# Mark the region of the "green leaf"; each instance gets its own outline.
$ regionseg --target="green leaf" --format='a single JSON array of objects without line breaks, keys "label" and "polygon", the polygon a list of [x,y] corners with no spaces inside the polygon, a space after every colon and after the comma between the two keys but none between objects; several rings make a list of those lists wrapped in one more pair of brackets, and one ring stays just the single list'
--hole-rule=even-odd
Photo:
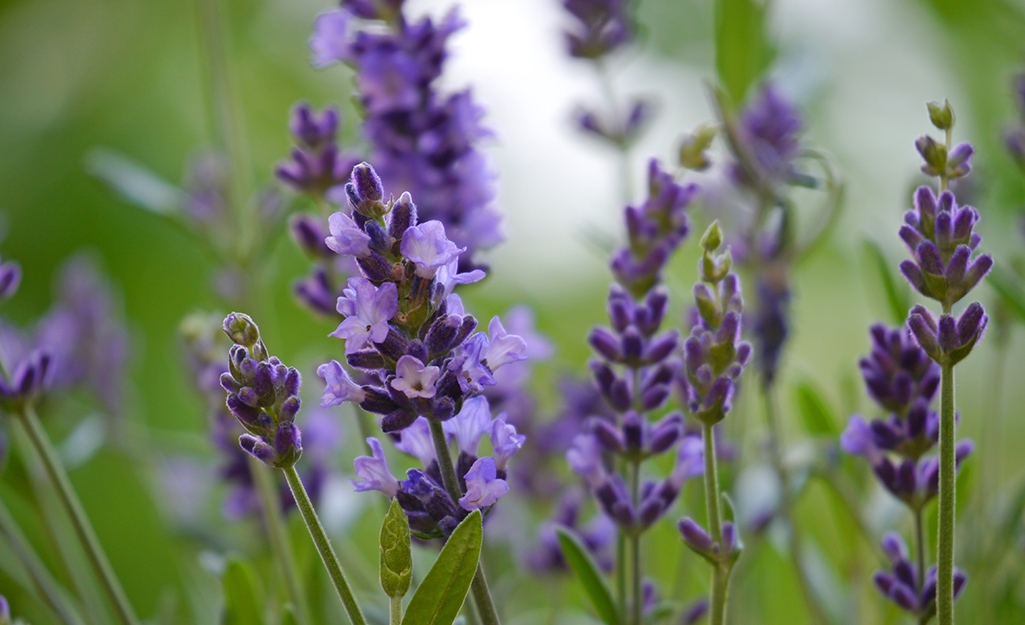
[{"label": "green leaf", "polygon": [[564,527],[556,527],[556,533],[564,556],[582,585],[600,619],[608,625],[618,625],[619,619],[617,610],[610,591],[588,551],[572,531]]},{"label": "green leaf", "polygon": [[476,572],[483,538],[481,511],[477,510],[464,519],[448,539],[437,560],[412,597],[402,621],[402,625],[451,625],[464,601]]},{"label": "green leaf", "polygon": [[299,625],[294,609],[291,603],[286,603],[282,611],[282,615],[280,621],[280,625]]},{"label": "green leaf", "polygon": [[828,402],[811,382],[805,381],[797,384],[794,390],[796,406],[806,431],[811,435],[836,438],[842,431],[838,424],[838,421]]},{"label": "green leaf", "polygon": [[1000,295],[1008,311],[1012,312],[1021,321],[1025,321],[1025,295],[1020,281],[1015,279],[1014,275],[997,266],[992,269],[986,280]]},{"label": "green leaf", "polygon": [[410,587],[412,572],[412,561],[409,524],[405,513],[397,501],[393,499],[390,507],[383,521],[379,539],[380,551],[380,579],[382,587],[388,596],[394,598],[404,596]]},{"label": "green leaf", "polygon": [[864,254],[874,266],[878,275],[890,312],[891,322],[902,325],[905,321],[911,307],[910,288],[902,281],[895,280],[890,264],[876,242],[865,239],[864,244]]},{"label": "green leaf", "polygon": [[104,148],[95,148],[87,154],[85,165],[89,173],[105,182],[128,202],[155,214],[169,216],[179,213],[184,194],[180,188],[162,179],[138,163],[112,150]]},{"label": "green leaf", "polygon": [[256,589],[255,578],[249,565],[242,560],[232,557],[228,562],[222,580],[225,603],[221,621],[221,625],[265,625],[265,620],[261,611],[262,601],[256,600],[260,594]]},{"label": "green leaf", "polygon": [[717,0],[715,7],[715,65],[719,81],[731,101],[731,108],[736,108],[744,101],[748,91],[769,64],[772,55],[765,36],[766,3],[758,0]]}]

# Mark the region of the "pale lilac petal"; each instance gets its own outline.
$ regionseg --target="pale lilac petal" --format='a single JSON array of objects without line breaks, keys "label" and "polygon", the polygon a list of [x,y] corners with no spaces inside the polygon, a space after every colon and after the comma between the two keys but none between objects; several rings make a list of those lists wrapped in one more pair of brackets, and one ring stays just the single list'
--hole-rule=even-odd
[{"label": "pale lilac petal", "polygon": [[326,387],[322,396],[321,407],[335,406],[347,401],[361,403],[365,398],[365,393],[361,387],[353,381],[347,372],[338,361],[332,360],[331,362],[323,364],[317,369],[317,375],[326,381]]},{"label": "pale lilac petal", "polygon": [[377,490],[393,497],[399,492],[399,482],[390,472],[382,447],[376,438],[371,437],[366,439],[367,443],[370,447],[373,454],[373,457],[363,456],[357,457],[354,461],[355,470],[359,480],[350,480],[355,487],[357,491]]},{"label": "pale lilac petal", "polygon": [[465,509],[469,511],[487,507],[493,505],[498,499],[509,491],[509,486],[505,480],[497,478],[497,472],[494,460],[488,456],[477,460],[471,467],[464,477],[468,492],[459,500],[459,504]]}]

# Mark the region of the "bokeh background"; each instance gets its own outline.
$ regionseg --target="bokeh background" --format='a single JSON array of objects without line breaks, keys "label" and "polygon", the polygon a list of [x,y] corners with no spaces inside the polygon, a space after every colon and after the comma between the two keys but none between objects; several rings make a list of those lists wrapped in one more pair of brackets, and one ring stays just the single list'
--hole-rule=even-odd
[{"label": "bokeh background", "polygon": [[[178,617],[188,622],[189,597],[216,600],[216,563],[204,565],[197,537],[169,531],[178,507],[192,502],[211,520],[223,545],[265,559],[253,544],[255,526],[219,520],[216,485],[172,496],[164,480],[168,463],[182,456],[203,466],[206,417],[184,371],[178,328],[183,316],[199,310],[224,312],[212,292],[215,271],[195,240],[126,202],[89,172],[97,149],[113,150],[151,169],[157,176],[179,184],[190,160],[217,144],[209,113],[209,60],[204,57],[197,4],[167,0],[4,0],[0,2],[0,256],[20,261],[25,279],[4,317],[25,325],[50,305],[57,268],[76,252],[88,250],[118,289],[132,340],[123,421],[142,426],[153,452],[137,459],[100,444],[110,434],[106,420],[81,418],[91,410],[85,402],[67,401],[47,424],[72,458],[71,474],[112,560],[141,615]],[[971,199],[983,214],[980,229],[999,266],[1010,267],[1025,243],[1023,176],[1004,152],[1001,130],[1016,119],[1010,81],[1025,66],[1025,3],[1010,0],[777,0],[770,3],[767,35],[776,52],[771,75],[807,114],[807,140],[833,157],[846,184],[844,212],[829,242],[795,272],[794,337],[786,350],[783,385],[813,385],[839,424],[857,410],[868,409],[856,361],[869,349],[867,327],[874,319],[892,322],[876,268],[865,252],[865,240],[876,242],[894,269],[905,254],[895,231],[920,179],[914,139],[930,130],[924,102],[948,97],[959,116],[955,139],[976,144]],[[570,115],[579,103],[601,100],[593,68],[564,54],[561,4],[554,0],[464,0],[462,11],[470,26],[455,38],[444,83],[453,89],[471,84],[497,136],[487,146],[499,183],[508,241],[489,255],[492,272],[467,298],[479,319],[527,303],[557,350],[533,378],[544,417],[559,409],[554,380],[565,373],[584,374],[589,327],[602,322],[609,278],[601,242],[621,237],[621,208],[626,199],[616,154],[575,130]],[[228,66],[237,107],[232,116],[244,136],[249,173],[258,184],[273,185],[273,165],[287,156],[287,112],[298,101],[343,107],[344,134],[358,148],[358,119],[353,112],[351,71],[312,69],[306,45],[315,15],[332,7],[316,0],[228,0],[217,8],[227,19]],[[672,163],[680,135],[712,117],[705,81],[714,77],[713,6],[709,0],[644,0],[637,4],[643,32],[640,44],[617,56],[611,70],[616,91],[649,96],[659,105],[654,123],[631,153],[632,187],[640,189],[650,156]],[[963,435],[985,443],[971,462],[987,460],[990,490],[1011,498],[1023,479],[1025,337],[1011,316],[1008,332],[991,332],[957,375]],[[316,363],[342,352],[329,324],[316,319],[291,299],[290,283],[306,272],[307,262],[285,235],[266,249],[266,270],[254,277],[262,285],[261,324],[272,350],[302,365],[313,399]],[[798,623],[798,590],[774,548],[758,548],[734,585],[735,622]],[[854,578],[867,587],[871,566],[835,503],[813,485],[798,513],[821,548],[823,577],[835,581],[840,592]],[[535,581],[499,584],[511,622],[568,622],[574,605],[584,605],[570,582],[551,585],[553,598],[565,591],[566,614],[537,606]],[[372,536],[378,519],[342,480],[327,513],[335,528]],[[56,560],[16,482],[0,477],[0,493],[50,560]],[[674,315],[681,319],[697,257],[692,241],[667,280],[674,293]],[[783,393],[786,436],[794,453],[807,437],[793,411],[795,395]],[[675,572],[682,547],[668,528],[659,536],[674,556],[652,554],[656,567]],[[881,529],[904,521],[880,495],[866,504]],[[896,613],[864,589],[851,591],[877,603],[860,622],[896,622]],[[757,458],[764,420],[752,403],[745,437]],[[441,15],[452,3],[447,0],[410,0],[411,12]],[[984,472],[969,468],[960,484],[963,502],[970,502]],[[683,589],[695,596],[703,589],[704,570],[696,564]],[[349,556],[374,563],[376,546],[354,541]],[[15,577],[0,570],[0,592],[23,597]],[[25,616],[47,623],[45,612],[25,598]],[[351,422],[342,417],[349,451],[359,448]],[[991,306],[998,294],[985,284],[975,293]],[[513,568],[515,557],[506,552],[493,557]],[[345,470],[354,452],[338,456]]]}]

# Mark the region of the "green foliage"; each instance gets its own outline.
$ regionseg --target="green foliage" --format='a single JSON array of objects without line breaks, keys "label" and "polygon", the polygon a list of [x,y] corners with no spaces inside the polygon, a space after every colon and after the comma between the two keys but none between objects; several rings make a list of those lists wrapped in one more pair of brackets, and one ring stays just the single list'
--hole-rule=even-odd
[{"label": "green foliage", "polygon": [[873,280],[873,284],[877,282],[882,288],[887,305],[891,323],[904,324],[911,306],[910,288],[902,281],[895,279],[891,263],[886,258],[878,244],[873,241],[865,240],[863,244],[863,255],[875,270],[877,281]]},{"label": "green foliage", "polygon": [[743,102],[748,92],[765,70],[773,56],[765,32],[767,5],[759,0],[717,0],[715,12],[715,66],[719,81],[734,107]]},{"label": "green foliage", "polygon": [[596,564],[586,549],[571,531],[563,527],[558,527],[556,531],[559,543],[565,558],[583,587],[600,619],[608,625],[618,625],[619,621],[618,613],[611,592],[601,575]]},{"label": "green foliage", "polygon": [[431,569],[412,597],[402,621],[402,625],[452,625],[463,603],[477,569],[483,537],[482,516],[479,510],[474,510],[452,533]]},{"label": "green foliage", "polygon": [[388,596],[394,598],[404,596],[410,587],[412,572],[412,561],[409,524],[405,513],[397,501],[393,499],[382,524],[379,540],[380,550],[380,579],[382,587]]},{"label": "green foliage", "polygon": [[256,598],[263,596],[256,588],[256,578],[249,564],[240,559],[232,557],[228,561],[222,579],[224,598],[224,608],[221,620],[221,625],[265,625],[265,621],[261,607],[263,603]]},{"label": "green foliage", "polygon": [[835,413],[831,408],[828,401],[811,381],[804,381],[794,386],[794,397],[797,410],[805,431],[811,435],[834,438],[838,437],[842,431],[842,427]]}]

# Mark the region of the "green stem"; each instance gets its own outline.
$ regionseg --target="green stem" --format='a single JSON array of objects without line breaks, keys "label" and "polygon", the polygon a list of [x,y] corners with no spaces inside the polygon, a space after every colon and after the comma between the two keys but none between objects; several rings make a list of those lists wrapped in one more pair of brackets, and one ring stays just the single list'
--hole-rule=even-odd
[{"label": "green stem", "polygon": [[772,462],[780,487],[780,513],[788,527],[787,546],[790,558],[793,562],[802,594],[811,614],[813,622],[824,625],[830,622],[824,609],[817,600],[803,565],[803,550],[799,538],[793,511],[794,502],[791,495],[789,474],[783,458],[782,443],[782,429],[772,394],[774,387],[770,385],[763,385],[763,395],[769,430],[769,445]]},{"label": "green stem", "polygon": [[[461,498],[461,492],[442,423],[434,419],[428,419],[444,487],[455,503]],[[483,625],[499,625],[500,622],[485,575],[482,563],[478,562],[477,572],[471,584],[471,592]]]},{"label": "green stem", "polygon": [[86,553],[88,559],[105,593],[115,609],[118,619],[125,625],[137,625],[138,621],[124,591],[111,566],[80,501],[40,421],[31,406],[26,406],[18,415],[42,463],[49,479],[54,485],[60,501],[73,525],[74,530]]},{"label": "green stem", "polygon": [[[708,523],[714,542],[719,546],[721,555],[724,551],[717,463],[714,435],[714,426],[703,422],[704,460],[705,468],[704,477],[705,495],[708,512]],[[725,625],[729,575],[732,567],[728,561],[730,558],[721,556],[719,562],[713,565],[710,605],[710,625]]]},{"label": "green stem", "polygon": [[618,607],[620,622],[625,622],[626,618],[627,602],[627,578],[626,563],[627,541],[625,533],[621,530],[617,530],[616,551],[616,604]]},{"label": "green stem", "polygon": [[937,613],[939,625],[954,625],[953,605],[953,579],[956,463],[955,454],[954,379],[953,364],[942,363],[940,421],[940,433],[939,502],[937,574]]},{"label": "green stem", "polygon": [[401,596],[394,596],[390,598],[389,611],[389,625],[400,625],[402,618],[402,600]]},{"label": "green stem", "polygon": [[12,551],[27,570],[37,593],[61,620],[68,625],[83,625],[84,621],[72,604],[66,592],[52,576],[19,527],[13,517],[0,499],[0,532],[6,537]]},{"label": "green stem", "polygon": [[[620,140],[615,143],[619,157],[619,165],[621,181],[621,195],[625,204],[632,201],[634,192],[630,165],[631,161],[630,149],[625,139],[625,127],[618,128],[621,133]],[[595,61],[600,87],[604,98],[615,123],[619,124],[625,120],[616,96],[610,73],[606,64],[603,60],[599,59]]]},{"label": "green stem", "polygon": [[309,610],[299,577],[291,545],[288,538],[287,527],[280,508],[277,488],[274,482],[272,470],[255,458],[247,454],[248,465],[257,487],[271,550],[285,580],[287,598],[296,608],[299,623],[304,624],[311,623]]},{"label": "green stem", "polygon": [[[631,576],[633,588],[632,615],[632,625],[641,625],[642,621],[643,595],[643,589],[641,571],[641,562],[640,545],[641,533],[637,529],[629,534],[631,566]],[[640,487],[640,462],[636,460],[630,460],[630,480],[631,498],[635,509],[639,509]]]},{"label": "green stem", "polygon": [[366,620],[354,596],[324,529],[319,519],[299,476],[294,467],[288,467],[282,469],[298,507],[317,550],[348,616],[351,625],[368,625]]},{"label": "green stem", "polygon": [[915,544],[917,563],[917,580],[918,586],[915,591],[920,591],[925,583],[925,552],[927,548],[924,531],[923,511],[920,506],[914,511],[915,527]]}]

